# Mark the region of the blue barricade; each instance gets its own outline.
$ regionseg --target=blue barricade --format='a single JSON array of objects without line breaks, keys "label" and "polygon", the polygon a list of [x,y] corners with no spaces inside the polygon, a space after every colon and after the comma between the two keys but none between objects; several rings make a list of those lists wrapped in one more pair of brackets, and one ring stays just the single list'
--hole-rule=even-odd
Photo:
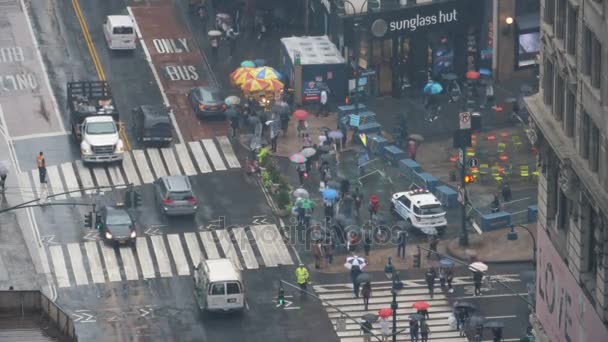
[{"label": "blue barricade", "polygon": [[397,164],[399,160],[406,158],[406,153],[398,147],[393,145],[388,145],[383,147],[383,156],[394,163]]},{"label": "blue barricade", "polygon": [[480,227],[482,231],[489,231],[502,228],[507,227],[511,225],[511,213],[501,211],[496,213],[486,214],[481,216],[481,227]]},{"label": "blue barricade", "polygon": [[418,173],[422,172],[422,169],[420,165],[415,161],[411,159],[403,159],[399,161],[399,171],[406,176],[411,178],[412,177],[414,173]]},{"label": "blue barricade", "polygon": [[[339,106],[337,107],[339,116],[342,117],[344,116],[355,112],[355,105],[342,105],[344,106]],[[358,107],[360,112],[366,111],[367,109],[366,105],[362,104],[359,104]]]},{"label": "blue barricade", "polygon": [[528,223],[535,223],[537,220],[537,216],[538,210],[537,205],[529,205],[528,208],[527,215]]},{"label": "blue barricade", "polygon": [[435,194],[444,207],[449,208],[456,207],[458,204],[457,192],[448,186],[444,185],[436,187]]},{"label": "blue barricade", "polygon": [[414,181],[417,185],[422,186],[428,190],[434,193],[436,189],[436,188],[439,184],[439,179],[426,172],[420,172],[422,173],[417,173],[416,172]]},{"label": "blue barricade", "polygon": [[381,136],[376,134],[372,134],[367,136],[368,145],[370,150],[372,154],[382,155],[384,151],[383,148],[389,144],[388,140]]},{"label": "blue barricade", "polygon": [[373,123],[368,123],[360,125],[358,129],[357,133],[363,133],[367,135],[375,133],[380,133],[382,129],[382,126],[375,122],[371,122]]}]

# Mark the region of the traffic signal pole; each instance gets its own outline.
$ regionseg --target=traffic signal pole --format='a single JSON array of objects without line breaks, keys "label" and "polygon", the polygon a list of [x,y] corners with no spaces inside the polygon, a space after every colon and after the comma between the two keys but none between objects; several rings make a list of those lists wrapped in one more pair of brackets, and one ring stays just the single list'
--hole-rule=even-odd
[{"label": "traffic signal pole", "polygon": [[467,199],[466,182],[465,178],[466,174],[466,149],[463,145],[461,148],[462,161],[461,168],[461,189],[462,193],[461,220],[461,230],[459,240],[459,245],[462,247],[467,247],[469,243],[467,226],[466,209]]}]

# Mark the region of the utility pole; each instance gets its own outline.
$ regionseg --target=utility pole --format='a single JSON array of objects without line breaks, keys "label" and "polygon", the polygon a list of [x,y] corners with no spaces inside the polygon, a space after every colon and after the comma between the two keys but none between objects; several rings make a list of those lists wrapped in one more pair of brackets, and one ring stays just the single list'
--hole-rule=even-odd
[{"label": "utility pole", "polygon": [[467,227],[466,208],[467,200],[467,194],[466,187],[467,181],[465,180],[466,174],[466,149],[463,145],[461,148],[462,157],[461,162],[462,162],[461,169],[461,187],[462,195],[461,218],[461,229],[459,241],[459,245],[463,247],[467,247],[469,243]]}]

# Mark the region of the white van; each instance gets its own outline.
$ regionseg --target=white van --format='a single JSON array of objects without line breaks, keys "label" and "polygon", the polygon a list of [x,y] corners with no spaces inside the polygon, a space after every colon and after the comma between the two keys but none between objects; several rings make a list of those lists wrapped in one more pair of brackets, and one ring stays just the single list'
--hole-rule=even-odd
[{"label": "white van", "polygon": [[195,297],[200,309],[204,311],[239,311],[245,309],[245,293],[240,271],[235,266],[229,259],[212,259],[201,261],[194,271],[195,293]]},{"label": "white van", "polygon": [[111,50],[132,50],[136,49],[136,38],[134,26],[134,23],[131,17],[127,15],[111,15],[106,17],[103,26],[103,30],[106,42]]},{"label": "white van", "polygon": [[447,226],[446,212],[443,208],[440,202],[430,191],[422,189],[394,193],[391,198],[391,207],[394,212],[409,223],[415,228],[421,230],[424,234],[431,235],[435,235],[445,230]]}]

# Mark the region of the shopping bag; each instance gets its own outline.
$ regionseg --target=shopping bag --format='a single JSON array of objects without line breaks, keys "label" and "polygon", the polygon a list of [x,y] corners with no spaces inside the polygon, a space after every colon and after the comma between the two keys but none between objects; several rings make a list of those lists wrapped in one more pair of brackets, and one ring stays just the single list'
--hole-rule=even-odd
[{"label": "shopping bag", "polygon": [[457,323],[455,315],[452,312],[448,317],[448,322],[449,326],[453,329],[456,329],[457,327]]}]

